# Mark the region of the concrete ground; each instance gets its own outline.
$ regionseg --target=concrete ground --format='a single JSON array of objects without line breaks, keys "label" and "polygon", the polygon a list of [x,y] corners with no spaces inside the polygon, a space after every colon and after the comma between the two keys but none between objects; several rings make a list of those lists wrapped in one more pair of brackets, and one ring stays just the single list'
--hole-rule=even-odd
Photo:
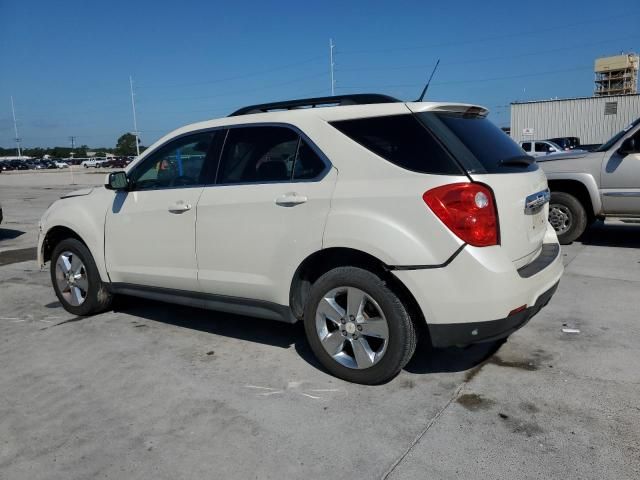
[{"label": "concrete ground", "polygon": [[[640,351],[637,342],[640,337],[640,225],[597,225],[580,241],[564,248],[566,273],[550,305],[505,343],[428,352],[423,348],[400,375],[386,385],[371,387],[349,384],[325,374],[312,357],[300,327],[134,299],[122,300],[112,312],[89,318],[76,318],[62,310],[51,288],[47,272],[40,272],[32,258],[37,220],[48,204],[63,192],[77,188],[66,184],[65,173],[0,175],[0,200],[6,212],[0,231],[0,479],[175,478],[232,478],[551,479],[640,479]],[[101,183],[103,176],[82,173],[74,181],[83,185]],[[580,333],[563,333],[562,328],[576,328]]]}]

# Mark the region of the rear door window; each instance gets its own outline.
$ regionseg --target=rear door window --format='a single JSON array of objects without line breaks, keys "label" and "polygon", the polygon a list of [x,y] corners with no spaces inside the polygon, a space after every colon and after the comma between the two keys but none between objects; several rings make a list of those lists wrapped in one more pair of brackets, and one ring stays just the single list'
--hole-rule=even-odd
[{"label": "rear door window", "polygon": [[302,138],[299,145],[297,157],[295,161],[293,176],[294,180],[309,180],[317,178],[327,167],[323,160],[319,156]]},{"label": "rear door window", "polygon": [[405,169],[421,173],[459,175],[463,173],[462,169],[429,131],[418,120],[413,114],[405,114],[391,116],[366,118],[332,122],[331,125],[356,142],[386,160]]},{"label": "rear door window", "polygon": [[531,143],[529,142],[524,142],[523,144],[522,142],[522,147],[526,152],[530,152],[531,150]]},{"label": "rear door window", "polygon": [[245,127],[229,129],[221,159],[217,179],[218,184],[285,182],[291,180],[295,158],[297,153],[299,138],[298,134],[289,128],[265,126]]}]

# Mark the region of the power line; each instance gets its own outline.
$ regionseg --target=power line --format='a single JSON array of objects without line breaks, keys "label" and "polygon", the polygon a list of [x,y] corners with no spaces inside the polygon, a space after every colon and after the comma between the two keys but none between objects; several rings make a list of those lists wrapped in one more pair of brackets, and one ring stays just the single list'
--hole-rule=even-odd
[{"label": "power line", "polygon": [[629,11],[625,13],[609,16],[567,24],[563,24],[556,26],[520,32],[490,36],[475,38],[472,40],[466,40],[436,43],[427,45],[396,47],[389,49],[376,49],[344,51],[338,52],[345,55],[365,54],[370,53],[387,53],[399,51],[416,50],[449,46],[473,44],[514,37],[518,37],[536,35],[550,31],[558,30],[562,30],[591,23],[601,23],[606,20],[624,17],[634,18]]},{"label": "power line", "polygon": [[[582,66],[565,69],[514,75],[485,78],[454,81],[434,82],[433,85],[445,85],[471,83],[475,83],[508,79],[522,78],[540,76],[584,70],[591,70],[593,66]],[[379,85],[357,86],[347,86],[339,87],[342,89],[365,89],[388,88],[413,88],[417,86],[423,86],[419,84],[397,84],[393,85]]]},{"label": "power line", "polygon": [[166,98],[162,98],[163,102],[210,99],[246,93],[251,93],[257,91],[270,89],[288,85],[302,81],[326,76],[326,69],[324,71],[289,80],[284,82],[280,82],[268,85],[264,85],[259,87],[249,88],[233,91],[222,92],[211,95],[180,97]]},{"label": "power line", "polygon": [[324,56],[315,56],[301,61],[285,65],[257,71],[232,76],[209,80],[205,80],[197,82],[159,85],[147,85],[143,84],[141,85],[144,90],[153,89],[175,88],[201,85],[212,84],[254,77],[276,72],[289,69],[313,62],[325,58]]},{"label": "power line", "polygon": [[[519,54],[477,58],[461,61],[453,61],[441,62],[442,66],[455,65],[465,65],[469,64],[527,57],[559,52],[566,51],[576,50],[608,43],[619,43],[627,40],[640,38],[638,34],[618,39],[612,39],[580,45],[530,52]],[[342,72],[359,71],[377,71],[400,70],[423,69],[430,67],[424,64],[422,65],[386,66],[347,67],[338,70]]]}]

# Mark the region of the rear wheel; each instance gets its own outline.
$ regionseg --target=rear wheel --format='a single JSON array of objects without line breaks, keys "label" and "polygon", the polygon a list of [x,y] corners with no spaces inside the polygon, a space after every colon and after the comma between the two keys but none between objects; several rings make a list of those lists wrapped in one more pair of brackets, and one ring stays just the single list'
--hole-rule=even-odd
[{"label": "rear wheel", "polygon": [[93,258],[86,246],[76,238],[66,238],[56,245],[52,253],[50,270],[52,282],[56,295],[64,308],[71,313],[83,316],[101,312],[109,308],[112,301],[112,297],[101,280]]},{"label": "rear wheel", "polygon": [[563,192],[552,192],[549,208],[549,221],[556,233],[561,244],[569,244],[578,238],[585,231],[587,224],[587,214],[585,209],[581,202],[571,194]]},{"label": "rear wheel", "polygon": [[309,299],[305,307],[304,318],[305,331],[312,350],[322,365],[332,374],[347,381],[365,384],[380,384],[396,376],[413,355],[416,345],[416,332],[412,321],[404,305],[379,277],[368,271],[353,267],[341,267],[330,271],[318,279],[312,287]]}]

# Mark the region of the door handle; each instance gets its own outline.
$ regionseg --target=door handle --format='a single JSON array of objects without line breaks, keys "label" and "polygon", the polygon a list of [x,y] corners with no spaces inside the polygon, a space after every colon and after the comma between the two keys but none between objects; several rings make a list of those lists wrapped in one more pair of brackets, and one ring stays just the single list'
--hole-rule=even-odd
[{"label": "door handle", "polygon": [[169,205],[168,210],[171,213],[177,213],[175,214],[183,213],[191,209],[192,208],[191,204],[185,202],[181,200]]},{"label": "door handle", "polygon": [[293,191],[292,193],[288,193],[276,198],[275,203],[280,206],[290,207],[304,203],[308,200],[306,196],[299,195]]}]

